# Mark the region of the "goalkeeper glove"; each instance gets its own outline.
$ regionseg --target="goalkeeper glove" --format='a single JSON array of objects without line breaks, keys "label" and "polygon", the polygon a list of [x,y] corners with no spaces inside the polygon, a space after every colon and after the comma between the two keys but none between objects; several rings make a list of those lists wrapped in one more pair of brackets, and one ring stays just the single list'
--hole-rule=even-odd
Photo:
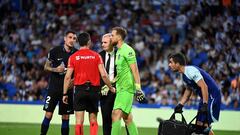
[{"label": "goalkeeper glove", "polygon": [[135,97],[136,95],[136,100],[139,102],[143,101],[145,98],[145,96],[142,90],[141,91],[141,87],[139,83],[138,85],[136,82],[135,86],[136,90]]},{"label": "goalkeeper glove", "polygon": [[105,85],[101,88],[101,92],[102,96],[107,96],[109,89],[107,85]]}]

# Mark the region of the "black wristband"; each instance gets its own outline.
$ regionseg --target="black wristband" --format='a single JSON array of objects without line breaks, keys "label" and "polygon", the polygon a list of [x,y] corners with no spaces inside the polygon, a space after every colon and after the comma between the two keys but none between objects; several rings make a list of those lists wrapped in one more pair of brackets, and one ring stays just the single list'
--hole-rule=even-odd
[{"label": "black wristband", "polygon": [[68,96],[68,94],[66,93],[64,94],[62,95],[64,96]]}]

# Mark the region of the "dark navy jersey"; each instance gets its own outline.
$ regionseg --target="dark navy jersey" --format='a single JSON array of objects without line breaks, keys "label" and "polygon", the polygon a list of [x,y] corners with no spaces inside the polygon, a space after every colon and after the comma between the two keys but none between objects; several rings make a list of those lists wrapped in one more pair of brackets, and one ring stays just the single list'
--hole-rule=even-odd
[{"label": "dark navy jersey", "polygon": [[[48,60],[51,61],[52,64],[51,67],[55,68],[62,64],[64,64],[65,68],[67,68],[68,60],[68,59],[71,55],[77,51],[77,49],[73,48],[70,52],[66,52],[65,48],[62,46],[57,46],[50,50],[50,52],[48,54]],[[64,79],[65,73],[61,73],[51,72],[49,80],[49,85],[48,87],[49,91],[58,91],[62,92],[63,88]]]},{"label": "dark navy jersey", "polygon": [[202,99],[202,94],[201,89],[197,84],[198,81],[202,79],[203,79],[208,87],[209,98],[220,98],[220,88],[219,90],[218,86],[214,80],[207,72],[200,68],[195,66],[185,66],[185,70],[183,76],[183,80],[184,82],[187,86],[189,88],[199,95]]}]

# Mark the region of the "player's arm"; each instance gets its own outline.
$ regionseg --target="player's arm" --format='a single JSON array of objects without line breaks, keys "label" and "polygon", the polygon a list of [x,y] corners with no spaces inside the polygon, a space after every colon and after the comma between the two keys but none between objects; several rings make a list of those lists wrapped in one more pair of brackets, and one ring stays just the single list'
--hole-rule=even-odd
[{"label": "player's arm", "polygon": [[104,82],[109,88],[112,92],[115,92],[115,90],[112,86],[107,73],[105,69],[103,64],[99,64],[98,67],[100,74]]},{"label": "player's arm", "polygon": [[136,63],[132,63],[131,65],[130,63],[130,67],[135,81],[136,95],[135,95],[138,102],[140,102],[140,103],[145,100],[145,96],[143,90],[142,92],[140,81],[140,77],[137,65]]},{"label": "player's arm", "polygon": [[44,66],[44,70],[47,71],[54,72],[58,72],[59,73],[64,72],[64,66],[60,65],[58,67],[54,68],[51,66],[52,62],[51,61],[47,59]]},{"label": "player's arm", "polygon": [[71,82],[71,78],[74,70],[72,69],[74,68],[68,68],[66,74],[64,78],[63,93],[63,100],[62,98],[63,102],[63,103],[67,104],[68,100],[67,102],[68,97],[67,96],[67,92]]},{"label": "player's arm", "polygon": [[204,79],[200,79],[197,83],[197,84],[201,89],[203,99],[203,103],[208,103],[208,87],[205,82]]},{"label": "player's arm", "polygon": [[175,105],[174,112],[177,113],[182,113],[183,112],[182,109],[184,106],[184,105],[189,99],[192,93],[192,90],[188,88],[186,88],[182,97],[180,101],[176,107]]},{"label": "player's arm", "polygon": [[135,81],[135,83],[140,85],[140,77],[137,65],[136,63],[132,63],[131,65],[130,63],[130,67]]},{"label": "player's arm", "polygon": [[186,88],[182,97],[179,103],[182,105],[184,105],[189,99],[192,93],[192,92],[193,91],[188,88]]},{"label": "player's arm", "polygon": [[202,75],[201,74],[199,70],[194,67],[194,68],[191,69],[191,71],[192,71],[190,75],[191,79],[195,81],[196,84],[197,82],[197,84],[201,89],[201,91],[203,99],[203,103],[208,103],[208,87],[204,80]]}]

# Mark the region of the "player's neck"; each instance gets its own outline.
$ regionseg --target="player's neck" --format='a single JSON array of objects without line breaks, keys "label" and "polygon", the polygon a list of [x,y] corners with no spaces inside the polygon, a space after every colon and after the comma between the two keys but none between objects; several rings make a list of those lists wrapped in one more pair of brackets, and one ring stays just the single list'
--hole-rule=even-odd
[{"label": "player's neck", "polygon": [[65,44],[64,47],[64,48],[66,52],[70,52],[72,48],[73,47],[70,47]]},{"label": "player's neck", "polygon": [[181,66],[179,70],[180,73],[184,73],[185,69],[185,66]]},{"label": "player's neck", "polygon": [[121,48],[124,42],[121,40],[122,41],[118,41],[117,46],[117,48]]},{"label": "player's neck", "polygon": [[81,49],[89,49],[89,46],[83,46],[81,47],[79,48]]}]

